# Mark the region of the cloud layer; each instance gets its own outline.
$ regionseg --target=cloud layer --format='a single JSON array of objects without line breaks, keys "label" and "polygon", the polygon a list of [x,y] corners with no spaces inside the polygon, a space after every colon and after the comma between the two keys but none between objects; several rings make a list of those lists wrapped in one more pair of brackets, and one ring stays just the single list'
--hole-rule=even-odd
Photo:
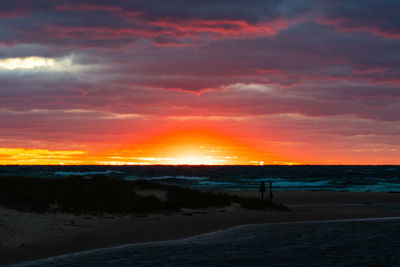
[{"label": "cloud layer", "polygon": [[[123,146],[124,142],[136,142],[155,129],[162,132],[162,128],[178,127],[182,121],[195,125],[201,123],[209,128],[242,129],[233,134],[249,143],[260,144],[266,152],[282,151],[281,159],[303,162],[342,163],[400,163],[400,34],[399,3],[393,0],[377,1],[312,1],[279,0],[219,1],[156,0],[136,1],[53,1],[3,0],[0,5],[0,146],[61,150],[68,149]],[[310,147],[314,154],[301,156],[305,147]],[[352,155],[348,160],[343,156]]]}]

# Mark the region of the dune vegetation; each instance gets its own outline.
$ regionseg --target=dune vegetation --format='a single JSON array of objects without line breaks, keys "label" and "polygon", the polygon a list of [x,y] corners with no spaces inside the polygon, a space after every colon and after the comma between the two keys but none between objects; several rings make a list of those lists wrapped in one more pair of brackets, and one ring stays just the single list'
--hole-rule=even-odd
[{"label": "dune vegetation", "polygon": [[[263,210],[289,210],[285,206],[265,200],[238,197],[223,193],[208,192],[175,186],[156,183],[144,180],[130,181],[119,179],[112,179],[101,175],[97,175],[90,179],[79,177],[72,177],[59,179],[22,177],[0,177],[0,206],[27,212],[62,212],[78,214],[91,214],[100,215],[105,213],[116,214],[149,213],[157,213],[171,211],[178,211],[183,208],[200,209],[211,207],[222,207],[237,203],[246,209]],[[141,195],[137,193],[142,190],[157,190],[165,193],[165,200],[153,195]]]}]

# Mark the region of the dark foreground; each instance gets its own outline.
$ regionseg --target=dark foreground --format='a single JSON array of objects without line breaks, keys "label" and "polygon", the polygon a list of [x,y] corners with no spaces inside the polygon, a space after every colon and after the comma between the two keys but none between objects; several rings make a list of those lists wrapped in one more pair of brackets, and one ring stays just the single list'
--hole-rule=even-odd
[{"label": "dark foreground", "polygon": [[[179,239],[248,224],[269,224],[260,228],[245,228],[244,232],[233,231],[226,235],[207,235],[189,242],[188,248],[180,241],[154,247],[150,244],[139,247],[135,250],[115,250],[110,254],[89,254],[90,258],[70,257],[57,258],[52,261],[55,265],[131,265],[133,261],[147,265],[161,263],[202,264],[207,265],[220,264],[221,259],[232,264],[247,265],[264,265],[268,261],[272,264],[282,261],[282,263],[319,263],[316,259],[344,263],[344,257],[353,258],[364,252],[369,253],[367,258],[372,264],[385,262],[388,267],[394,260],[380,251],[383,247],[388,247],[392,252],[398,250],[398,224],[381,223],[371,224],[355,224],[346,222],[338,227],[333,224],[316,224],[268,226],[272,223],[308,221],[338,220],[356,218],[371,218],[400,216],[400,194],[390,193],[312,192],[275,191],[275,201],[289,205],[290,211],[265,201],[261,206],[253,203],[260,203],[258,191],[213,191],[213,193],[160,185],[144,182],[126,183],[134,187],[119,186],[121,182],[99,179],[77,179],[75,187],[69,188],[64,184],[61,188],[74,195],[98,200],[89,205],[83,205],[86,209],[72,209],[75,204],[63,204],[68,202],[54,202],[54,194],[43,188],[55,186],[53,180],[39,190],[42,196],[32,195],[22,192],[37,192],[34,184],[17,191],[18,201],[10,202],[21,206],[0,208],[0,264],[21,262],[81,251],[144,242]],[[147,204],[138,213],[126,208],[127,213],[121,212],[121,208],[104,210],[102,205],[95,205],[106,198],[115,204],[111,208],[122,200],[116,196],[124,193],[127,187],[131,191],[132,201],[150,199],[151,207],[158,207],[149,213]],[[38,206],[28,204],[30,200],[37,197],[42,200]],[[350,247],[361,245],[360,253],[351,254]],[[364,263],[364,257],[359,262],[348,259],[349,263]],[[87,183],[93,183],[91,187],[93,192],[86,188]],[[250,207],[262,209],[247,209],[245,204],[250,202]],[[49,262],[33,263],[38,266]],[[56,198],[63,196],[62,189]],[[369,242],[374,242],[371,247],[366,247]],[[109,195],[105,192],[118,190]],[[287,251],[295,250],[293,256]],[[3,181],[2,188],[9,183]],[[173,196],[174,189],[180,191]],[[172,200],[174,204],[164,204]],[[265,237],[258,241],[257,236]],[[45,179],[38,183],[47,183]],[[3,189],[2,194],[9,191]],[[122,204],[125,208],[131,206]],[[326,243],[327,247],[320,246]]]}]

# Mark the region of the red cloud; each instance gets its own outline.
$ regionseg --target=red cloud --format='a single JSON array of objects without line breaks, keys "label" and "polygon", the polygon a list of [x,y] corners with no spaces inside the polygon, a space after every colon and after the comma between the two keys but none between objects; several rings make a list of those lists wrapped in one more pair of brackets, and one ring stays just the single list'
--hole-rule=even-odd
[{"label": "red cloud", "polygon": [[151,25],[158,26],[164,28],[166,33],[176,36],[194,36],[201,33],[213,33],[225,36],[237,36],[235,37],[254,35],[273,35],[282,29],[287,29],[292,22],[285,19],[267,23],[251,24],[243,20],[205,20],[194,19],[190,20],[179,21],[169,20],[160,20],[151,22]]}]

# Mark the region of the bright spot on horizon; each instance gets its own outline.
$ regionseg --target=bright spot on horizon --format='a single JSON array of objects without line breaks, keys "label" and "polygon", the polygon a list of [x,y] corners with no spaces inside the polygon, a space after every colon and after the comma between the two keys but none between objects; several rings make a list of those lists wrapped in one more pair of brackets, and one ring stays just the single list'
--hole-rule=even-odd
[{"label": "bright spot on horizon", "polygon": [[5,69],[10,71],[21,70],[65,70],[71,66],[72,62],[71,57],[55,58],[50,58],[31,56],[33,57],[24,57],[6,58],[0,59],[0,70]]},{"label": "bright spot on horizon", "polygon": [[218,159],[214,157],[210,156],[200,155],[190,154],[186,154],[188,155],[182,155],[176,158],[171,159],[169,163],[169,164],[178,165],[216,165],[223,164],[227,162],[227,160],[223,159]]}]

